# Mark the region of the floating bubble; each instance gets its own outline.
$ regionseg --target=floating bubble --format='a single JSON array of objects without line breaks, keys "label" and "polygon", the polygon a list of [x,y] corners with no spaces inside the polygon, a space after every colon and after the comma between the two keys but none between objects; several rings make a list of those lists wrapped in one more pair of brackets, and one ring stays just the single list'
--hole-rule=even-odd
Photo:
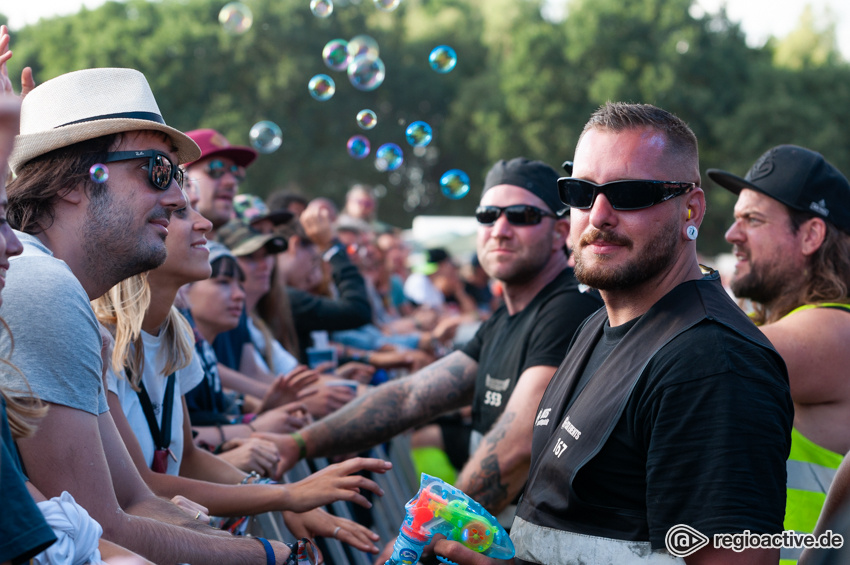
[{"label": "floating bubble", "polygon": [[425,147],[430,143],[433,137],[433,132],[430,125],[423,121],[414,121],[406,128],[405,133],[406,138],[409,144],[414,147]]},{"label": "floating bubble", "polygon": [[394,11],[401,4],[401,0],[374,0],[374,3],[377,8],[383,11],[390,12]]},{"label": "floating bubble", "polygon": [[370,143],[368,139],[361,135],[353,135],[347,142],[347,149],[350,156],[356,159],[362,159],[369,155],[370,151]]},{"label": "floating bubble", "polygon": [[379,55],[379,48],[375,39],[367,35],[357,35],[348,42],[348,52],[352,60],[358,57],[365,57],[369,59],[377,59]]},{"label": "floating bubble", "polygon": [[450,199],[458,199],[462,198],[468,194],[470,190],[470,184],[469,177],[464,171],[457,169],[451,169],[443,174],[440,179],[440,185],[443,195]]},{"label": "floating bubble", "polygon": [[322,53],[323,59],[325,63],[330,69],[338,71],[345,71],[349,64],[350,58],[347,50],[348,42],[343,39],[335,39],[328,42],[324,47]]},{"label": "floating bubble", "polygon": [[308,84],[308,90],[313,98],[320,101],[325,101],[331,98],[335,92],[335,83],[332,78],[324,74],[318,74],[311,78]]},{"label": "floating bubble", "polygon": [[311,12],[317,17],[323,19],[329,17],[333,13],[334,7],[333,0],[311,0],[310,5]]},{"label": "floating bubble", "polygon": [[239,2],[230,2],[221,8],[219,15],[219,21],[223,28],[228,33],[236,35],[245,33],[251,28],[253,21],[253,16],[251,11],[246,5]]},{"label": "floating bubble", "polygon": [[268,154],[273,152],[280,148],[282,144],[282,130],[278,125],[270,121],[260,121],[253,125],[249,133],[249,137],[252,147],[261,153]]},{"label": "floating bubble", "polygon": [[366,130],[370,130],[374,128],[377,124],[377,117],[374,111],[367,109],[359,111],[356,117],[357,123],[360,128]]},{"label": "floating bubble", "polygon": [[399,168],[403,162],[403,154],[402,150],[397,144],[391,143],[387,143],[380,146],[375,153],[376,158],[375,165],[376,169],[382,172],[389,171],[393,171]]},{"label": "floating bubble", "polygon": [[99,184],[103,183],[107,181],[109,176],[108,168],[104,165],[100,163],[95,163],[97,164],[92,165],[89,171],[90,176],[92,181]]},{"label": "floating bubble", "polygon": [[363,91],[371,91],[376,89],[383,83],[386,72],[385,66],[381,58],[371,59],[365,56],[359,56],[350,63],[347,70],[349,80],[356,89]]},{"label": "floating bubble", "polygon": [[457,56],[454,49],[444,44],[433,49],[429,56],[429,62],[432,69],[439,73],[447,73],[453,70],[457,63]]}]

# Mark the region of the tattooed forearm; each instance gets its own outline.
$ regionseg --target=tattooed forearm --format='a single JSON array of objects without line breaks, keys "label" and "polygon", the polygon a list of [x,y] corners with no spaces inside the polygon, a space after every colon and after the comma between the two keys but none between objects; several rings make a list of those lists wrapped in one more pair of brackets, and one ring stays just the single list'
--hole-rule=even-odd
[{"label": "tattooed forearm", "polygon": [[471,473],[467,482],[459,486],[470,496],[491,512],[498,512],[507,502],[509,484],[503,482],[498,457],[495,453],[481,460],[480,467]]},{"label": "tattooed forearm", "polygon": [[422,424],[447,411],[469,402],[474,387],[476,363],[462,352],[455,352],[408,377],[381,385],[327,417],[300,431],[308,446],[308,454],[314,457],[361,451],[386,440],[416,425]]}]

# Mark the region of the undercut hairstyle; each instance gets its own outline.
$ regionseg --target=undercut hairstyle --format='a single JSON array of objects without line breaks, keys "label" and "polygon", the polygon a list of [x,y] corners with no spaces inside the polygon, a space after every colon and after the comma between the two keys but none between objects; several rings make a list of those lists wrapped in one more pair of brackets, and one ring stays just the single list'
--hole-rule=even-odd
[{"label": "undercut hairstyle", "polygon": [[[850,288],[850,235],[841,230],[828,221],[824,221],[826,228],[823,244],[809,258],[805,279],[805,283],[783,293],[768,311],[762,304],[754,304],[755,313],[753,319],[758,324],[772,323],[780,319],[799,306],[826,302],[837,303],[850,303],[848,292]],[[807,212],[794,210],[786,207],[789,212],[789,219],[792,233],[797,234],[801,226],[815,216]]]},{"label": "undercut hairstyle", "polygon": [[675,157],[689,164],[698,165],[698,144],[696,136],[686,123],[670,112],[649,104],[635,104],[619,102],[608,102],[592,114],[582,131],[582,135],[590,129],[608,130],[614,132],[620,132],[645,128],[650,128],[663,134],[669,142],[668,149],[673,152]]},{"label": "undercut hairstyle", "polygon": [[33,235],[40,233],[51,226],[54,220],[54,208],[56,201],[76,187],[82,186],[90,198],[94,199],[102,195],[107,188],[108,182],[98,183],[91,178],[90,169],[102,159],[104,154],[121,141],[122,134],[110,134],[81,142],[54,150],[30,160],[21,167],[16,176],[7,186],[8,203],[7,214],[11,227]]}]

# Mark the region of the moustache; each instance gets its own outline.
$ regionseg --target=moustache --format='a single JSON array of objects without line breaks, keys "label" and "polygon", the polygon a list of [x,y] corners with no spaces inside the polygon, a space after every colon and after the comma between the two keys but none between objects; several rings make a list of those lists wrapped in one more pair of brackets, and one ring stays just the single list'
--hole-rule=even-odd
[{"label": "moustache", "polygon": [[625,236],[619,235],[609,231],[604,231],[596,229],[592,229],[581,237],[579,242],[582,247],[601,242],[624,246],[630,248],[634,245],[631,240]]}]

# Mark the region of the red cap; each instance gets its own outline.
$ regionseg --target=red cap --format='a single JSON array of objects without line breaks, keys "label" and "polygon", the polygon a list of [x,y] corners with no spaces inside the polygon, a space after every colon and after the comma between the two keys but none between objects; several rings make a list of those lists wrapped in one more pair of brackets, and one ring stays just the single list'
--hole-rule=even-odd
[{"label": "red cap", "polygon": [[230,158],[239,166],[246,167],[255,160],[257,156],[257,152],[250,147],[242,146],[231,146],[225,136],[213,129],[199,129],[186,132],[186,135],[192,139],[201,148],[201,156],[198,160],[204,159],[208,157],[216,155]]}]

